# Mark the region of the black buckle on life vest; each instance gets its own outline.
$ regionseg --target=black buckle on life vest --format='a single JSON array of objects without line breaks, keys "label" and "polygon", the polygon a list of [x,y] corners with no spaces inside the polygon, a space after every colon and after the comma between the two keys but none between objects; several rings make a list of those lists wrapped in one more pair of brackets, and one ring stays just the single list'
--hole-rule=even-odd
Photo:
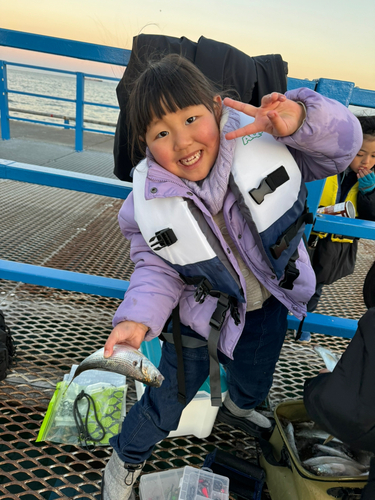
[{"label": "black buckle on life vest", "polygon": [[257,204],[261,204],[264,200],[265,195],[269,194],[275,191],[276,189],[289,180],[289,176],[284,166],[281,166],[273,172],[272,172],[263,179],[260,184],[258,188],[250,190],[249,193],[254,200]]},{"label": "black buckle on life vest", "polygon": [[218,298],[217,306],[210,320],[209,325],[216,330],[220,332],[225,319],[226,313],[230,307],[230,298],[227,294],[221,293]]},{"label": "black buckle on life vest", "polygon": [[195,301],[200,303],[201,304],[204,302],[207,296],[212,290],[212,286],[208,279],[204,278],[203,278],[197,286],[196,293],[195,291],[194,297]]},{"label": "black buckle on life vest", "polygon": [[279,283],[280,287],[288,290],[292,290],[294,285],[294,281],[297,279],[300,274],[300,272],[297,268],[295,263],[298,258],[298,248],[296,250],[288,262],[284,272],[284,277]]},{"label": "black buckle on life vest", "polygon": [[[163,248],[167,246],[171,246],[173,244],[177,241],[177,238],[173,230],[169,228],[166,228],[155,233],[155,237],[154,235],[149,241],[151,248],[155,251],[161,250]],[[156,240],[155,242],[153,241]]]}]

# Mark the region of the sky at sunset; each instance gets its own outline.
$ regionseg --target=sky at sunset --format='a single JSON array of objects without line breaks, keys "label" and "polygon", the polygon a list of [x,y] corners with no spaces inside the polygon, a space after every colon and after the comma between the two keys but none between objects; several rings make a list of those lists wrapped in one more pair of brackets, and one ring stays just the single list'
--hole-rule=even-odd
[{"label": "sky at sunset", "polygon": [[[0,28],[22,31],[130,49],[133,37],[140,32],[162,34],[178,37],[185,36],[195,41],[202,35],[234,46],[251,56],[279,53],[289,65],[289,77],[314,79],[322,77],[350,81],[363,88],[375,89],[375,4],[373,0],[362,0],[355,2],[344,0],[290,0],[283,2],[276,0],[261,1],[245,0],[188,0],[183,2],[178,0],[0,0]],[[51,66],[56,64],[56,58],[0,47],[0,58],[9,61]],[[112,67],[105,73],[121,78],[121,68]],[[65,69],[77,69],[72,62],[68,63],[60,59],[58,64]],[[82,71],[96,73],[94,65],[87,63]]]}]

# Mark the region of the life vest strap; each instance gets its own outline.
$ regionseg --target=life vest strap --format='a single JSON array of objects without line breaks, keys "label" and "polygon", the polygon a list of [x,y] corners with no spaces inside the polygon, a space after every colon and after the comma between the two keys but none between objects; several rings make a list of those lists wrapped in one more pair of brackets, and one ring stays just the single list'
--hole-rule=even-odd
[{"label": "life vest strap", "polygon": [[186,404],[186,392],[184,364],[182,348],[182,338],[181,334],[180,325],[179,304],[177,304],[172,313],[173,327],[173,337],[177,358],[177,370],[178,392],[178,400],[184,407]]},{"label": "life vest strap", "polygon": [[217,353],[220,332],[226,316],[226,314],[231,305],[230,298],[227,294],[220,294],[215,311],[211,317],[209,324],[211,328],[208,339],[208,349],[210,357],[210,381],[211,405],[219,407],[222,405],[220,371],[220,366]]},{"label": "life vest strap", "polygon": [[301,216],[283,232],[276,243],[270,247],[270,251],[274,259],[277,259],[281,256],[282,252],[288,248],[290,243],[297,234],[303,223],[304,224],[312,224],[314,219],[312,213],[308,211],[306,204],[305,209]]},{"label": "life vest strap", "polygon": [[221,406],[222,402],[221,391],[221,387],[220,366],[217,354],[218,345],[221,329],[225,320],[227,312],[230,309],[235,322],[239,324],[240,320],[238,311],[233,302],[233,298],[225,294],[219,292],[217,305],[215,310],[211,317],[209,324],[211,328],[208,339],[208,341],[204,341],[186,336],[181,335],[180,327],[179,304],[175,307],[172,313],[173,327],[173,341],[169,334],[161,334],[164,340],[174,343],[176,351],[177,359],[178,400],[182,405],[186,406],[186,391],[182,347],[196,348],[207,344],[210,358],[210,366],[209,370],[210,380],[211,406]]}]

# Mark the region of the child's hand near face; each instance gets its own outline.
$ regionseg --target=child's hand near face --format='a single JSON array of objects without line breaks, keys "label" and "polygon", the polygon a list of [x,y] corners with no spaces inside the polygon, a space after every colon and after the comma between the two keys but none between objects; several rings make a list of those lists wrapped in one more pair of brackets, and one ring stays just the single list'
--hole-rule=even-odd
[{"label": "child's hand near face", "polygon": [[119,323],[118,323],[109,336],[106,342],[104,350],[104,357],[107,358],[111,356],[113,352],[114,345],[119,344],[127,344],[138,349],[143,341],[146,334],[148,330],[147,326],[143,324],[130,321],[124,321]]},{"label": "child's hand near face", "polygon": [[274,93],[262,97],[261,106],[257,107],[227,98],[224,99],[224,104],[255,118],[253,123],[241,128],[226,134],[226,140],[236,139],[235,138],[260,132],[266,132],[272,135],[282,137],[292,135],[302,124],[305,118],[305,110],[302,105],[294,101],[287,99],[285,95],[274,92]]},{"label": "child's hand near face", "polygon": [[368,175],[372,173],[372,170],[368,168],[364,167],[360,167],[358,170],[357,176],[358,180],[359,178],[363,178]]}]

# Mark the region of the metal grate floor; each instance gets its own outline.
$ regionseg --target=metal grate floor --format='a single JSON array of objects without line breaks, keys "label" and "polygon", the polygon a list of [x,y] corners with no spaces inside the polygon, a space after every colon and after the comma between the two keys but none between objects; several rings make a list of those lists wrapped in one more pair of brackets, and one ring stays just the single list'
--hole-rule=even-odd
[{"label": "metal grate floor", "polygon": [[[111,318],[120,300],[0,280],[0,306],[17,343],[18,362],[0,385],[0,499],[31,500],[69,498],[90,500],[99,498],[101,473],[111,453],[111,447],[101,447],[91,452],[77,446],[35,441],[42,421],[56,385],[70,369],[71,365],[78,363],[92,351],[102,346],[111,330]],[[133,268],[129,258],[129,247],[118,229],[117,213],[122,201],[109,198],[4,180],[0,180],[1,220],[0,258],[57,268],[129,280]],[[244,459],[255,459],[258,453],[255,441],[244,433],[224,424],[216,423],[209,438],[201,439],[190,436],[167,439],[157,445],[143,472],[148,473],[186,465],[201,466],[206,455],[216,447],[229,451]],[[323,296],[317,312],[357,319],[365,312],[362,293],[363,280],[375,257],[375,242],[361,240],[355,273],[324,289]],[[272,408],[283,399],[301,398],[304,379],[315,375],[322,364],[309,346],[296,345],[290,335],[286,339],[276,371],[269,399]],[[343,352],[349,340],[313,334],[313,342],[324,344],[335,351]],[[126,399],[128,408],[137,400],[134,387],[131,382]],[[265,487],[263,500],[270,498]]]}]

